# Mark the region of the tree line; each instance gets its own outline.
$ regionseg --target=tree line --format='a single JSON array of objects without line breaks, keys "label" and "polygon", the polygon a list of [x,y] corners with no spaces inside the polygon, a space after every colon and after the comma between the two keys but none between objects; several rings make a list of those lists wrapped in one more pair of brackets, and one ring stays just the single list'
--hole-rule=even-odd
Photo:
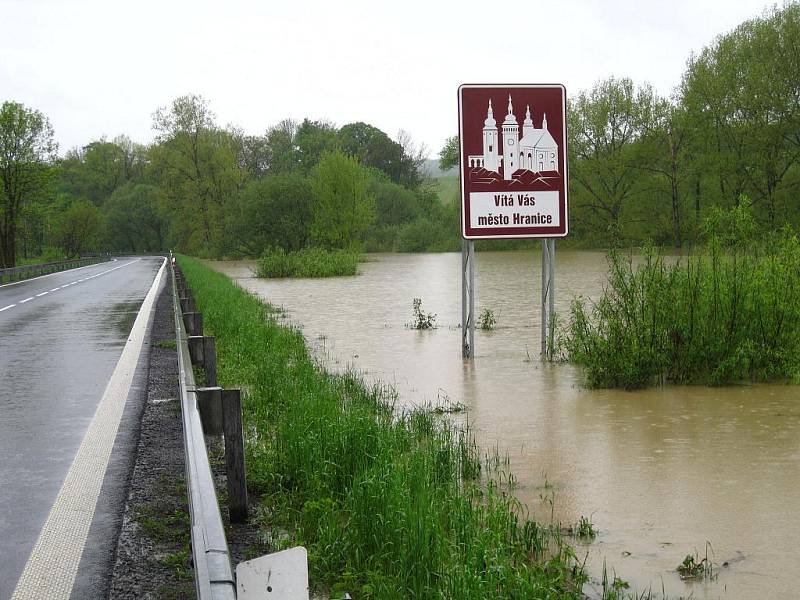
[{"label": "tree line", "polygon": [[359,121],[338,128],[326,121],[282,121],[257,137],[232,126],[220,127],[205,98],[188,94],[152,115],[156,138],[150,146],[138,145],[125,136],[95,141],[57,157],[52,126],[42,113],[11,101],[0,107],[0,175],[4,184],[0,205],[0,232],[3,265],[13,265],[26,257],[61,256],[96,251],[144,253],[172,248],[198,256],[213,257],[260,256],[268,247],[295,250],[310,246],[331,249],[380,250],[417,250],[432,247],[437,240],[449,240],[450,247],[458,247],[458,212],[439,203],[434,183],[423,176],[424,152],[402,131],[395,141],[378,128]]},{"label": "tree line", "polygon": [[[648,84],[636,84],[628,78],[609,78],[569,99],[567,120],[570,190],[570,236],[585,246],[612,246],[649,240],[679,248],[699,240],[704,219],[716,209],[743,207],[751,212],[764,230],[776,230],[787,224],[797,225],[800,211],[796,196],[800,179],[800,5],[792,4],[770,10],[761,17],[746,21],[689,58],[681,81],[671,98],[662,97]],[[458,138],[452,137],[440,153],[440,165],[445,169],[458,162]]]}]

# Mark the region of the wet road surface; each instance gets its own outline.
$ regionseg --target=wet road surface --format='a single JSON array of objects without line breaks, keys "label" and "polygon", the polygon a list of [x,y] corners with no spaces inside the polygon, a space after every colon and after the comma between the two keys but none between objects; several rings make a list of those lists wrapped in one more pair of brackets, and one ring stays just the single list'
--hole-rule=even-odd
[{"label": "wet road surface", "polygon": [[0,287],[0,600],[10,597],[46,519],[118,361],[137,313],[162,263],[162,258],[124,258]]}]

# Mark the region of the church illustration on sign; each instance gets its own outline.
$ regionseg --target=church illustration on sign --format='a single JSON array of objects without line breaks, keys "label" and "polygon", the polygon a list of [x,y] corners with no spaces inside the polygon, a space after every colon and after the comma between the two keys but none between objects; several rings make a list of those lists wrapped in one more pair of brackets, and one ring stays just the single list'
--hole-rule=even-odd
[{"label": "church illustration on sign", "polygon": [[487,118],[484,122],[483,133],[483,155],[468,155],[469,167],[502,174],[504,180],[514,180],[513,174],[520,169],[529,171],[533,173],[558,172],[558,145],[548,130],[546,113],[543,115],[541,128],[535,128],[531,114],[530,106],[526,106],[526,114],[520,136],[518,121],[513,112],[511,95],[509,95],[508,112],[502,124],[502,148],[500,148],[498,137],[498,128],[494,118],[491,98],[488,104]]}]

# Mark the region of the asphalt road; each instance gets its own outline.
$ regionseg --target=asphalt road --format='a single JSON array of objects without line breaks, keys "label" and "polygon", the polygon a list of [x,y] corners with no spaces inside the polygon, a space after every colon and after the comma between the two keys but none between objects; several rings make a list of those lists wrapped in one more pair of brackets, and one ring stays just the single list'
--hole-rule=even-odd
[{"label": "asphalt road", "polygon": [[[10,598],[91,422],[128,338],[135,317],[163,261],[155,258],[124,258],[0,287],[0,600]],[[108,469],[117,478],[127,478],[127,469]],[[79,572],[78,581],[82,585],[97,585],[84,577]],[[92,522],[93,534],[108,537],[108,531],[99,531]],[[119,435],[131,426],[123,419]],[[113,506],[112,512],[121,512],[123,506]],[[90,537],[87,546],[99,547]],[[112,539],[104,541],[113,552]],[[119,487],[125,482],[110,482]]]}]

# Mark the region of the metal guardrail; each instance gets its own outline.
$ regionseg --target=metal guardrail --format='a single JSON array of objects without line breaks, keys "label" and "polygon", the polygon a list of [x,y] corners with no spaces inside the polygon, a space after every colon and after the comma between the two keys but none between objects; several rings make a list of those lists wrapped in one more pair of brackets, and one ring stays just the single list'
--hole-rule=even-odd
[{"label": "metal guardrail", "polygon": [[7,283],[29,278],[32,276],[38,276],[87,265],[108,260],[107,256],[101,257],[87,257],[54,262],[20,266],[0,269],[0,284]]},{"label": "metal guardrail", "polygon": [[207,454],[203,429],[198,404],[198,395],[194,377],[187,333],[179,299],[174,267],[172,273],[173,302],[177,345],[181,410],[185,451],[188,502],[191,521],[191,541],[194,564],[197,596],[198,600],[236,600],[236,584],[213,478]]},{"label": "metal guardrail", "polygon": [[[180,392],[188,497],[191,522],[191,540],[197,599],[202,600],[263,600],[267,598],[286,600],[309,600],[307,550],[300,546],[241,562],[233,569],[205,444],[205,435],[224,437],[229,516],[232,523],[247,521],[248,511],[240,389],[223,389],[217,386],[216,352],[215,337],[203,335],[203,315],[196,311],[194,301],[183,277],[170,256]],[[195,382],[193,365],[202,365],[208,387],[198,387]]]}]

